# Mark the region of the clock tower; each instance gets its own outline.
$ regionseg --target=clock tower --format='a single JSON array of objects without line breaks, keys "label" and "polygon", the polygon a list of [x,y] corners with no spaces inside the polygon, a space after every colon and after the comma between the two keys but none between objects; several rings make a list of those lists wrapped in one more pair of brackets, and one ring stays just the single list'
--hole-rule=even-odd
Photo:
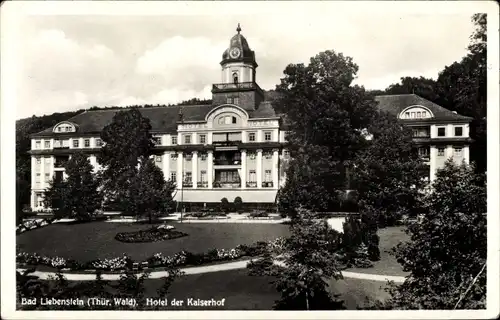
[{"label": "clock tower", "polygon": [[245,109],[251,109],[255,110],[264,98],[263,92],[256,82],[256,71],[257,65],[255,57],[255,52],[251,50],[246,39],[241,33],[241,28],[239,23],[236,30],[238,33],[231,38],[229,46],[224,52],[222,56],[221,67],[221,84],[214,84],[212,91],[214,103],[218,104],[229,103],[237,105]]}]

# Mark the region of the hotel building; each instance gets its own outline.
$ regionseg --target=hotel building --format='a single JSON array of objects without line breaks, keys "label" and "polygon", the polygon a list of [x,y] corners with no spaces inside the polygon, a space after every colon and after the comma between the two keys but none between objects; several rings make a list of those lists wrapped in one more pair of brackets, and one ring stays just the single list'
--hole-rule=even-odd
[{"label": "hotel building", "polygon": [[[212,86],[212,104],[145,108],[139,109],[143,116],[150,119],[155,147],[154,161],[162,170],[166,179],[172,179],[178,187],[173,199],[184,203],[201,204],[219,203],[225,196],[231,203],[238,196],[247,204],[272,206],[275,202],[278,190],[286,182],[285,169],[289,156],[286,146],[286,128],[280,116],[274,109],[270,101],[266,101],[263,90],[257,85],[256,74],[257,64],[255,55],[242,35],[239,25],[236,34],[231,38],[229,47],[224,51],[221,63],[221,82]],[[52,179],[65,179],[64,166],[74,152],[87,153],[95,171],[101,169],[95,158],[102,145],[100,133],[111,121],[118,110],[95,110],[84,112],[45,130],[31,136],[31,209],[36,210],[43,209],[43,194]],[[421,154],[429,163],[431,181],[437,169],[441,167],[447,157],[468,161],[469,125],[471,119],[456,114],[416,95],[401,95],[397,96],[378,96],[379,108],[397,114],[402,122],[411,126]]]}]

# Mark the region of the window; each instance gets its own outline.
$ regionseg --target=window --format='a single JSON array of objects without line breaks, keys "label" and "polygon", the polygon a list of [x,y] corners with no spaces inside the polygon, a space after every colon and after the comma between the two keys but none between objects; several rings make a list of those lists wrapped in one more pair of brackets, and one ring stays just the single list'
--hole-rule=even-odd
[{"label": "window", "polygon": [[161,137],[154,137],[152,138],[154,145],[161,145]]},{"label": "window", "polygon": [[445,148],[438,148],[438,156],[444,156],[445,152]]},{"label": "window", "polygon": [[256,171],[254,170],[250,170],[249,173],[249,182],[256,182]]},{"label": "window", "polygon": [[45,141],[44,143],[44,147],[48,149],[50,148],[50,141]]},{"label": "window", "polygon": [[184,182],[192,182],[192,173],[190,172],[185,172],[185,175]]},{"label": "window", "polygon": [[410,115],[411,113],[411,118],[415,118],[416,114],[416,112],[411,112]]},{"label": "window", "polygon": [[41,159],[42,158],[38,157],[36,159],[36,164],[41,164]]},{"label": "window", "polygon": [[233,80],[234,84],[237,84],[238,82],[238,75],[235,71],[235,73],[233,73]]},{"label": "window", "polygon": [[201,159],[201,161],[205,161],[207,157],[207,154],[205,153],[201,153],[200,157]]},{"label": "window", "polygon": [[204,135],[199,135],[199,140],[200,144],[205,144],[206,142],[206,135],[202,134]]},{"label": "window", "polygon": [[266,152],[264,153],[265,159],[271,159],[272,157],[272,153],[270,152]]},{"label": "window", "polygon": [[78,148],[79,146],[79,140],[74,139],[73,142],[73,146],[74,148]]},{"label": "window", "polygon": [[186,158],[185,156],[186,161],[191,161],[192,159],[192,154],[186,154]]},{"label": "window", "polygon": [[419,110],[417,113],[417,118],[421,118],[421,113]]},{"label": "window", "polygon": [[285,150],[284,153],[284,157],[285,159],[289,159],[290,157],[290,151],[289,150]]},{"label": "window", "polygon": [[172,136],[171,139],[171,144],[173,145],[177,145],[177,136]]},{"label": "window", "polygon": [[176,173],[175,171],[171,171],[170,175],[170,179],[172,182],[176,182]]},{"label": "window", "polygon": [[419,147],[418,152],[419,156],[423,157],[427,157],[429,154],[429,149],[424,147],[420,148]]},{"label": "window", "polygon": [[58,132],[62,132],[62,128],[60,125],[57,129]]},{"label": "window", "polygon": [[50,180],[50,174],[49,173],[45,173],[45,180],[44,180],[47,184]]},{"label": "window", "polygon": [[224,118],[224,124],[225,124],[227,125],[232,123],[232,119],[231,118],[233,117],[227,116],[225,117]]},{"label": "window", "polygon": [[86,147],[90,147],[90,139],[85,139],[84,142],[84,146]]},{"label": "window", "polygon": [[176,160],[178,158],[178,154],[176,153],[174,153],[171,155],[171,159]]},{"label": "window", "polygon": [[49,157],[44,158],[45,160],[45,164],[50,164],[51,160],[51,158]]},{"label": "window", "polygon": [[202,182],[206,182],[207,180],[206,176],[207,172],[205,170],[201,170],[200,177],[200,181]]},{"label": "window", "polygon": [[249,153],[249,156],[250,160],[255,160],[256,158],[256,154],[252,152],[253,153]]},{"label": "window", "polygon": [[41,149],[41,141],[39,140],[35,142],[35,148],[37,149]]},{"label": "window", "polygon": [[422,111],[422,118],[427,118],[427,114],[426,111]]},{"label": "window", "polygon": [[236,116],[235,118],[233,115],[232,120],[232,124],[236,124],[237,122]]},{"label": "window", "polygon": [[271,182],[271,170],[265,170],[265,174],[264,181],[267,182]]},{"label": "window", "polygon": [[463,127],[457,127],[453,128],[455,129],[455,136],[462,136],[463,134]]},{"label": "window", "polygon": [[184,138],[184,144],[191,144],[191,135],[185,135]]},{"label": "window", "polygon": [[239,98],[237,97],[236,96],[233,100],[233,104],[238,105],[239,103]]},{"label": "window", "polygon": [[155,158],[155,162],[162,162],[162,156],[160,155],[156,155]]},{"label": "window", "polygon": [[462,148],[460,147],[454,147],[454,156],[462,156]]},{"label": "window", "polygon": [[221,125],[223,125],[225,120],[225,118],[224,117],[220,117],[218,120],[218,124]]},{"label": "window", "polygon": [[65,126],[65,130],[66,132],[70,132],[71,131],[71,127],[67,126]]},{"label": "window", "polygon": [[38,208],[39,207],[43,207],[43,195],[41,193],[37,193],[36,196],[36,200]]},{"label": "window", "polygon": [[233,98],[229,97],[228,97],[226,101],[227,101],[227,104],[232,104],[233,102]]},{"label": "window", "polygon": [[270,132],[265,132],[264,135],[264,140],[267,141],[271,141],[271,139],[272,133]]},{"label": "window", "polygon": [[100,138],[96,138],[95,143],[96,143],[96,147],[101,147],[102,145],[102,140]]},{"label": "window", "polygon": [[405,112],[405,118],[409,119],[410,117],[410,112]]},{"label": "window", "polygon": [[256,138],[255,140],[256,136],[255,133],[251,132],[253,133],[249,133],[248,136],[248,140],[251,142],[255,142]]},{"label": "window", "polygon": [[36,183],[40,183],[41,175],[40,173],[36,173],[35,183],[36,181]]},{"label": "window", "polygon": [[446,129],[445,127],[442,127],[438,128],[438,136],[440,137],[444,137],[446,134]]}]

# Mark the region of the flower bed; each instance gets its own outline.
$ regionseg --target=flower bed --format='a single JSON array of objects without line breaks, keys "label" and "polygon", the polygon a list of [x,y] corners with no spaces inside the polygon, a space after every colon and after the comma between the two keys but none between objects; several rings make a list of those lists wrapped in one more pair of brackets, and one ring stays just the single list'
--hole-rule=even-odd
[{"label": "flower bed", "polygon": [[20,224],[16,227],[16,234],[20,234],[25,232],[31,230],[37,229],[48,225],[54,222],[54,219],[35,219],[33,220],[29,220],[24,222]]},{"label": "flower bed", "polygon": [[71,271],[96,270],[109,271],[118,271],[137,266],[138,269],[148,268],[171,267],[197,266],[210,263],[235,260],[245,257],[255,257],[264,253],[269,249],[273,250],[281,248],[284,243],[282,237],[275,240],[267,242],[260,242],[250,245],[240,245],[235,248],[229,250],[225,249],[212,249],[205,253],[194,253],[182,251],[170,256],[165,256],[161,253],[157,253],[144,261],[140,262],[135,262],[125,255],[121,257],[110,259],[95,260],[83,263],[78,262],[74,260],[69,260],[59,257],[49,257],[23,252],[19,252],[16,256],[16,263],[33,266],[42,265],[59,269],[67,269]]},{"label": "flower bed", "polygon": [[132,232],[126,232],[118,233],[115,237],[115,239],[122,242],[131,243],[154,242],[174,239],[182,237],[187,236],[187,234],[176,230],[174,230],[173,226],[165,225],[162,225],[145,230],[141,230]]}]

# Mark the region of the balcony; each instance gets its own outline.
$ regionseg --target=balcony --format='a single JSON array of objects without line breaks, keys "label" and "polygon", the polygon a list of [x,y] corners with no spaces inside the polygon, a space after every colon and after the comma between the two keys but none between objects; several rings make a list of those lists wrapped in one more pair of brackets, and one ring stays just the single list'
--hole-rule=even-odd
[{"label": "balcony", "polygon": [[183,181],[182,187],[185,188],[192,188],[193,186],[193,182],[191,181],[185,181],[184,183]]},{"label": "balcony", "polygon": [[197,188],[208,188],[208,181],[199,181],[201,182],[197,182]]},{"label": "balcony", "polygon": [[241,182],[237,181],[232,182],[228,181],[214,181],[213,186],[213,188],[224,188],[228,189],[237,188],[241,188]]},{"label": "balcony", "polygon": [[247,182],[246,185],[247,188],[257,188],[257,182],[255,181],[251,181],[253,182]]},{"label": "balcony", "polygon": [[262,182],[262,187],[265,188],[272,188],[273,186],[273,182]]},{"label": "balcony", "polygon": [[224,140],[220,141],[213,141],[212,144],[216,146],[231,146],[240,144],[243,142],[240,140]]},{"label": "balcony", "polygon": [[60,158],[56,157],[54,160],[54,168],[64,168],[69,160],[68,158]]},{"label": "balcony", "polygon": [[252,82],[243,82],[239,83],[227,83],[213,84],[212,92],[217,92],[224,91],[229,90],[227,91],[246,89],[254,89],[261,90],[259,86],[256,83]]},{"label": "balcony", "polygon": [[214,165],[225,165],[223,166],[230,165],[241,165],[241,160],[239,159],[214,159]]}]

